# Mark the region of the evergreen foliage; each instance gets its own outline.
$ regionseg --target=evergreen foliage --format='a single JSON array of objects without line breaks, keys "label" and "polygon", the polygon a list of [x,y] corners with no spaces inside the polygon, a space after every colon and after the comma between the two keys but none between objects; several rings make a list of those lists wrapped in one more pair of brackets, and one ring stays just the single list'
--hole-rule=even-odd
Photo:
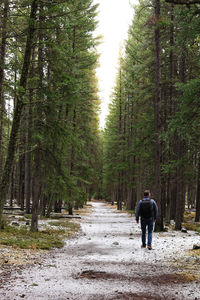
[{"label": "evergreen foliage", "polygon": [[199,49],[200,33],[199,3],[195,1],[154,0],[140,0],[135,9],[135,13],[125,45],[124,53],[120,55],[118,72],[110,106],[110,111],[104,132],[100,132],[98,125],[98,117],[99,103],[95,70],[98,59],[96,46],[99,40],[93,36],[96,25],[97,6],[90,0],[60,1],[26,0],[3,0],[0,6],[0,177],[0,222],[3,227],[2,217],[3,207],[6,200],[12,207],[14,199],[27,214],[32,213],[31,231],[38,231],[38,214],[50,216],[51,211],[60,212],[64,205],[73,215],[73,208],[79,208],[91,197],[103,198],[117,204],[119,210],[123,205],[130,210],[134,209],[144,189],[150,188],[159,208],[158,229],[163,231],[163,220],[176,219],[176,229],[180,229],[186,203],[189,208],[196,208],[196,222],[200,217],[200,154],[199,150],[200,136],[199,120],[200,114],[199,98],[200,92],[200,53]]},{"label": "evergreen foliage", "polygon": [[[90,0],[62,1],[37,1],[37,6],[35,22],[30,19],[30,10],[34,1],[5,1],[4,5],[9,5],[6,16],[1,4],[1,13],[6,19],[8,26],[1,25],[1,29],[6,28],[6,56],[3,57],[5,66],[3,70],[4,77],[2,97],[6,107],[1,113],[4,125],[3,138],[0,151],[0,155],[3,167],[7,154],[6,138],[8,134],[6,123],[13,121],[9,113],[14,106],[14,119],[16,114],[16,108],[19,103],[19,96],[23,94],[19,128],[12,166],[9,170],[10,174],[10,184],[7,188],[6,199],[1,195],[2,208],[5,200],[10,199],[10,206],[15,199],[18,205],[29,214],[32,210],[32,218],[31,231],[38,231],[38,214],[49,215],[53,208],[57,213],[64,206],[69,208],[71,214],[74,207],[80,207],[94,194],[98,195],[101,186],[99,182],[101,166],[101,140],[98,125],[98,119],[99,101],[97,93],[97,83],[95,72],[98,57],[96,50],[98,39],[93,36],[96,25],[97,6]],[[22,75],[26,45],[30,45],[30,63],[25,75],[26,85],[20,84],[19,80]],[[29,25],[34,27],[34,36],[31,44],[29,44],[27,29]]]},{"label": "evergreen foliage", "polygon": [[[199,156],[199,82],[199,44],[200,30],[199,5],[176,5],[160,1],[140,0],[135,9],[135,14],[125,46],[125,50],[120,60],[118,73],[104,135],[104,192],[108,201],[117,201],[120,209],[122,200],[127,209],[134,209],[137,202],[141,198],[144,189],[150,188],[155,199],[159,204],[159,229],[163,229],[162,218],[169,222],[172,218],[176,220],[176,229],[180,229],[185,206],[193,208],[197,205],[197,214],[199,214]],[[159,52],[161,63],[161,83],[160,87],[161,95],[161,100],[160,104],[153,99],[158,99],[157,90],[158,76],[158,54],[155,58],[157,44],[158,27],[160,36],[160,48]],[[156,182],[156,173],[159,168],[158,163],[160,164],[160,183]],[[161,155],[158,162],[156,157],[160,142]],[[160,4],[160,16],[156,15],[155,6]],[[158,132],[158,124],[159,118],[161,124]]]}]

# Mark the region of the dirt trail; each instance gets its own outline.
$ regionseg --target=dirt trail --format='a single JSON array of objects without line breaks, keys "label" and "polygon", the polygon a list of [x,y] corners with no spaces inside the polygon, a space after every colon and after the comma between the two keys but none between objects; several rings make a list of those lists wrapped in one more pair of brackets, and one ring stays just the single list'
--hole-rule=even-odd
[{"label": "dirt trail", "polygon": [[[60,300],[72,299],[89,300],[120,299],[124,300],[129,299],[188,299],[200,299],[200,283],[198,278],[190,280],[185,274],[185,270],[180,270],[179,261],[181,260],[184,266],[188,258],[185,251],[192,248],[193,243],[200,241],[200,235],[169,232],[170,233],[154,233],[153,240],[153,250],[141,249],[140,229],[133,218],[124,213],[120,213],[115,210],[104,203],[96,202],[92,202],[92,213],[82,218],[81,223],[82,230],[78,237],[67,242],[64,248],[50,252],[41,265],[29,268],[19,273],[14,273],[5,287],[0,289],[0,300],[11,300],[26,299],[33,300],[37,299]],[[200,262],[195,261],[195,265]]]}]

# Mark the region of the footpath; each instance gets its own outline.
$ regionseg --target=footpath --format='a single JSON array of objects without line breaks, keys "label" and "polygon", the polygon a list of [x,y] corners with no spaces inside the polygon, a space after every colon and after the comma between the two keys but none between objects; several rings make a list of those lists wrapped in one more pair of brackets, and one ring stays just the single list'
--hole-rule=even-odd
[{"label": "footpath", "polygon": [[172,231],[153,234],[153,250],[141,249],[141,241],[140,226],[135,222],[135,218],[123,212],[119,212],[104,202],[91,202],[92,207],[91,212],[75,222],[81,222],[81,230],[77,237],[67,241],[65,246],[61,249],[52,251],[47,254],[42,264],[30,267],[12,274],[9,280],[0,290],[0,300],[17,300],[21,299],[32,300],[39,299],[52,300],[113,300],[117,299],[124,300],[152,299],[183,300],[200,300],[200,258],[191,251],[193,244],[200,242],[200,235],[193,232],[184,233]]}]

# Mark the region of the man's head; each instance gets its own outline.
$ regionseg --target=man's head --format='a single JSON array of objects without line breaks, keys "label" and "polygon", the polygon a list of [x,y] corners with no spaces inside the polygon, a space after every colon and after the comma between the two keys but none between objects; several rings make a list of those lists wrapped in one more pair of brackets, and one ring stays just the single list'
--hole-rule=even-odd
[{"label": "man's head", "polygon": [[145,190],[144,193],[144,197],[149,197],[149,199],[151,195],[150,190]]}]

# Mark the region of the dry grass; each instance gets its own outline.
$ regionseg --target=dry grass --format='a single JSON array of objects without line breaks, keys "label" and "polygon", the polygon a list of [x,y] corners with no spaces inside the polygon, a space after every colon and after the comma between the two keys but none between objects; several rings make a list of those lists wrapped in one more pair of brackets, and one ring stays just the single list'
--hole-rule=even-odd
[{"label": "dry grass", "polygon": [[195,217],[195,212],[190,212],[186,211],[184,214],[184,222],[189,222],[194,221]]},{"label": "dry grass", "polygon": [[1,245],[0,250],[0,265],[2,266],[13,265],[24,266],[28,264],[33,264],[40,261],[41,257],[41,256],[44,252],[43,250],[23,249],[16,249],[10,246],[10,247],[3,245]]},{"label": "dry grass", "polygon": [[200,233],[200,222],[196,222],[198,223],[183,223],[182,226],[188,230],[190,230],[195,231]]},{"label": "dry grass", "polygon": [[[4,230],[0,230],[0,244],[3,245],[12,246],[13,248],[30,249],[43,249],[48,250],[52,248],[61,248],[64,244],[64,239],[70,237],[76,233],[80,229],[80,225],[65,219],[59,222],[61,223],[55,225],[55,222],[53,222],[39,231],[37,232],[30,232],[29,227],[25,226],[21,226],[17,227],[15,226],[7,225]],[[57,228],[54,227],[57,225]]]},{"label": "dry grass", "polygon": [[[200,249],[195,249],[197,250],[192,250],[188,251],[189,256],[193,257],[200,258]],[[200,261],[199,262],[200,264]]]},{"label": "dry grass", "polygon": [[[43,255],[46,255],[46,250],[49,250],[53,248],[59,248],[63,247],[65,239],[73,236],[77,233],[80,228],[80,224],[76,221],[67,219],[58,220],[44,219],[44,224],[41,226],[39,226],[39,232],[34,233],[30,232],[30,226],[23,226],[24,221],[30,220],[30,216],[26,215],[25,217],[20,217],[20,218],[12,216],[7,217],[6,225],[4,230],[0,230],[0,263],[1,271],[0,273],[4,272],[9,274],[10,270],[14,268],[20,269],[24,266],[42,262]],[[20,226],[12,226],[8,224],[15,220]]]},{"label": "dry grass", "polygon": [[186,211],[184,214],[184,223],[181,225],[188,230],[190,230],[195,231],[200,233],[200,222],[195,222],[195,214],[197,213],[193,212]]},{"label": "dry grass", "polygon": [[81,216],[86,216],[92,212],[92,206],[90,205],[86,205],[82,208],[77,210],[74,210],[74,214],[77,214]]},{"label": "dry grass", "polygon": [[174,277],[177,279],[179,279],[177,280],[182,282],[180,283],[189,283],[195,281],[199,281],[199,275],[195,274],[193,274],[190,272],[184,272],[175,274],[174,273]]}]

